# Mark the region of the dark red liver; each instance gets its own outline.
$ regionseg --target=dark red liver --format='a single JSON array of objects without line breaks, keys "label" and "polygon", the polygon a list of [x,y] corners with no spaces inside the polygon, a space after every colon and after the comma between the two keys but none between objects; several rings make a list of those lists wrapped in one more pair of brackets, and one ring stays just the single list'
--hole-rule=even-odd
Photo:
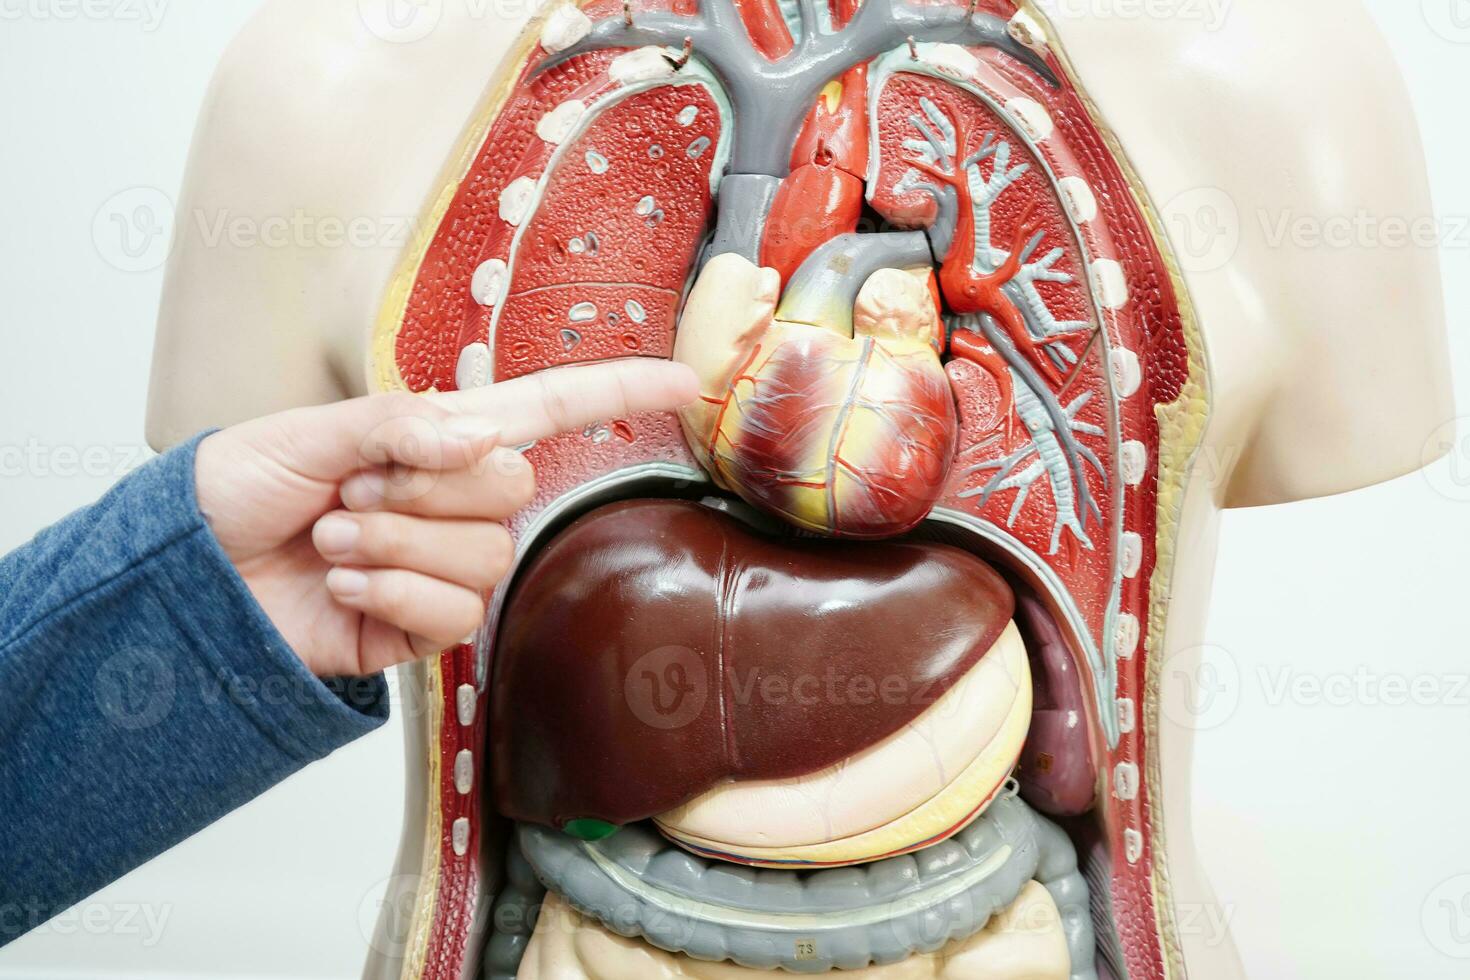
[{"label": "dark red liver", "polygon": [[583,818],[624,825],[672,809],[728,778],[785,778],[816,772],[885,739],[927,708],[988,651],[1014,614],[1014,596],[1003,579],[977,557],[948,546],[905,542],[862,543],[765,536],[726,515],[687,501],[643,500],[614,504],[588,514],[559,534],[527,565],[505,607],[496,655],[491,721],[491,767],[498,808],[513,819],[556,825]]}]

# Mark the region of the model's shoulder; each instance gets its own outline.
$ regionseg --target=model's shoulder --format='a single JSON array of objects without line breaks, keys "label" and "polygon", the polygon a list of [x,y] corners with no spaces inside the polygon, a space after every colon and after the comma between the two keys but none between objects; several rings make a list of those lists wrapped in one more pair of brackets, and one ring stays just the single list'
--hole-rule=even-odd
[{"label": "model's shoulder", "polygon": [[1338,91],[1344,83],[1356,90],[1395,70],[1374,23],[1359,0],[1146,0],[1103,0],[1099,3],[1081,3],[1074,0],[1038,0],[1037,9],[1045,14],[1088,89],[1127,83],[1134,98],[1146,98],[1149,90],[1209,85],[1213,97],[1227,102],[1253,100],[1269,94],[1269,102],[1257,107],[1274,112],[1312,112],[1311,92]]},{"label": "model's shoulder", "polygon": [[1219,396],[1213,430],[1239,460],[1223,496],[1232,505],[1275,503],[1339,492],[1390,478],[1421,465],[1426,436],[1451,413],[1437,250],[1405,246],[1410,227],[1432,226],[1433,214],[1413,105],[1388,46],[1359,0],[1173,0],[1089,3],[1049,0],[1056,33],[1076,76],[1123,148],[1172,245],[1208,343]]},{"label": "model's shoulder", "polygon": [[214,99],[228,105],[236,99],[246,108],[257,109],[265,99],[286,119],[303,119],[314,127],[331,127],[335,121],[392,109],[457,98],[459,89],[469,87],[475,95],[494,69],[499,50],[518,35],[529,18],[522,7],[509,5],[520,13],[501,11],[504,5],[464,0],[411,4],[387,0],[322,0],[308,4],[295,0],[267,0],[227,49],[216,72],[213,88]]}]

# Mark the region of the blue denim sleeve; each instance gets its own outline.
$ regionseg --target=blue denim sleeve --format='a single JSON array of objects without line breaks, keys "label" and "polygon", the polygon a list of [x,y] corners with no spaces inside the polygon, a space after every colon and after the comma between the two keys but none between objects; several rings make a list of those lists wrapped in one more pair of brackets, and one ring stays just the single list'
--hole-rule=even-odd
[{"label": "blue denim sleeve", "polygon": [[259,607],[205,523],[195,499],[194,462],[198,438],[132,473],[101,501],[39,534],[31,543],[0,560],[0,946],[11,941],[248,801],[309,763],[380,726],[388,715],[384,678],[323,682],[309,673]]}]

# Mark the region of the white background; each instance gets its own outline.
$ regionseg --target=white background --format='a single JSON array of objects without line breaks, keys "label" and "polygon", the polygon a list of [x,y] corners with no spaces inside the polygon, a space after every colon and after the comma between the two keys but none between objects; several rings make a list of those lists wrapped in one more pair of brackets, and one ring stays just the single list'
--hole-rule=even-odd
[{"label": "white background", "polygon": [[[1200,678],[1218,692],[1203,717],[1220,723],[1199,736],[1195,791],[1198,842],[1223,908],[1186,926],[1209,931],[1228,917],[1252,978],[1460,978],[1470,974],[1470,698],[1465,560],[1470,532],[1470,429],[1464,426],[1455,453],[1425,473],[1340,498],[1226,514],[1210,634],[1210,671]],[[217,56],[259,0],[0,0],[0,525],[0,553],[102,492],[142,456],[145,391],[161,275],[122,272],[111,215],[173,195],[180,184],[196,111]],[[401,813],[403,758],[396,723],[293,779],[95,897],[83,909],[0,952],[0,978],[357,977],[381,884],[390,871]],[[1443,251],[1460,406],[1470,406],[1470,143],[1464,104],[1470,89],[1470,1],[1368,0],[1406,73],[1420,118],[1447,242]]]}]

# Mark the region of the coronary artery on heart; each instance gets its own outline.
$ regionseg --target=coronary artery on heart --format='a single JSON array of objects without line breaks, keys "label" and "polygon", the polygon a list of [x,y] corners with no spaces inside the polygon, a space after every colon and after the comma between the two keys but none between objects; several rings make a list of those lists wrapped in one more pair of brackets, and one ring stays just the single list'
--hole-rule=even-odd
[{"label": "coronary artery on heart", "polygon": [[674,355],[697,368],[702,382],[700,400],[681,413],[691,448],[719,485],[804,529],[856,538],[887,537],[914,527],[928,514],[943,492],[954,457],[958,425],[955,401],[938,354],[943,328],[928,284],[930,270],[881,269],[871,275],[843,316],[816,315],[808,322],[779,318],[774,293],[780,279],[775,269],[759,269],[737,254],[724,254],[708,263],[685,306]]}]

